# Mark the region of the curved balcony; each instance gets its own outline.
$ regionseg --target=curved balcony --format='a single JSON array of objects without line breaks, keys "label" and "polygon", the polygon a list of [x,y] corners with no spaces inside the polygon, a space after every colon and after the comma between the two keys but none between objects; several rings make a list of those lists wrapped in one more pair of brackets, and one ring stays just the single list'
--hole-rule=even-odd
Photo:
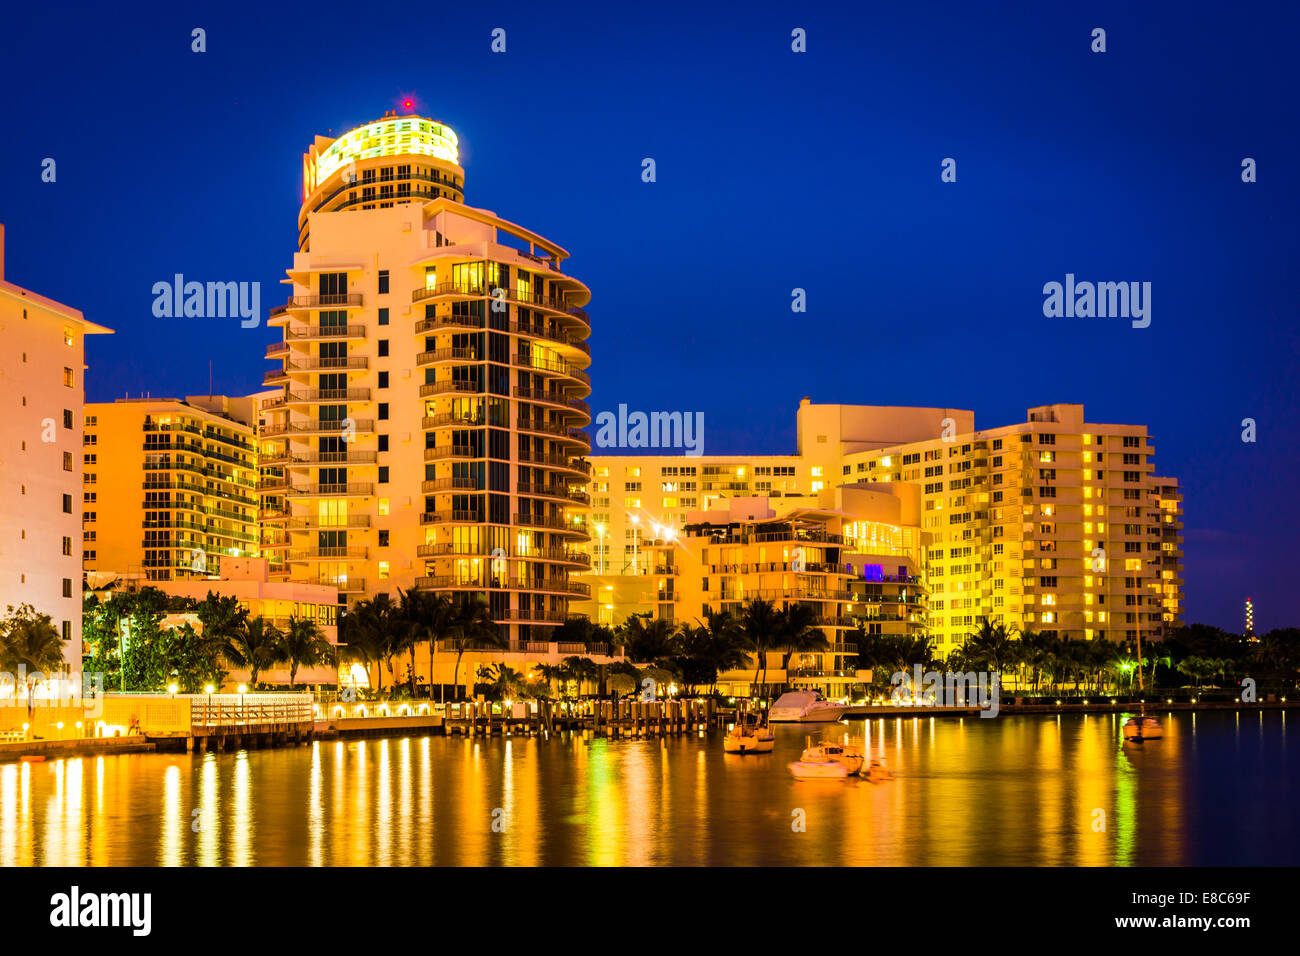
[{"label": "curved balcony", "polygon": [[560,424],[546,422],[539,419],[521,419],[516,420],[516,430],[546,435],[557,441],[563,441],[576,443],[589,451],[591,442],[589,437],[584,431]]},{"label": "curved balcony", "polygon": [[289,373],[284,367],[272,369],[264,373],[263,384],[267,386],[275,386],[285,384],[289,381]]},{"label": "curved balcony", "polygon": [[[567,305],[562,298],[532,293],[522,296],[517,289],[498,289],[479,286],[457,285],[448,281],[434,287],[413,290],[412,303],[428,301],[446,301],[479,299],[490,300],[502,300],[516,306],[535,310],[580,324],[589,334],[591,321],[583,308]],[[562,276],[566,279],[573,279],[568,276]]]},{"label": "curved balcony", "polygon": [[289,351],[289,347],[288,343],[282,341],[269,344],[266,348],[265,357],[268,359],[276,359],[283,356]]},{"label": "curved balcony", "polygon": [[266,425],[261,435],[268,439],[280,436],[303,437],[339,435],[349,431],[356,433],[374,433],[374,421],[353,419],[333,420],[313,420]]},{"label": "curved balcony", "polygon": [[426,576],[416,578],[415,587],[421,589],[454,590],[469,590],[489,593],[493,591],[521,591],[576,596],[590,596],[589,585],[573,583],[563,580],[550,580],[532,581],[515,579],[504,581],[495,581],[489,583],[466,581],[450,575],[442,576]]},{"label": "curved balcony", "polygon": [[289,496],[298,498],[307,497],[366,497],[373,494],[373,483],[365,482],[351,482],[349,483],[320,483],[291,486],[287,492]]},{"label": "curved balcony", "polygon": [[584,525],[571,523],[561,516],[554,516],[530,514],[515,514],[512,526],[547,530],[561,534],[572,535],[584,538],[588,536]]},{"label": "curved balcony", "polygon": [[368,367],[368,358],[363,356],[326,357],[311,356],[303,356],[291,360],[286,358],[284,372],[289,375],[310,375],[322,372],[344,372],[348,374],[364,372]]},{"label": "curved balcony", "polygon": [[518,454],[518,460],[521,464],[525,464],[572,472],[586,477],[590,476],[591,464],[583,459],[575,459],[562,455],[526,451],[520,450]]}]

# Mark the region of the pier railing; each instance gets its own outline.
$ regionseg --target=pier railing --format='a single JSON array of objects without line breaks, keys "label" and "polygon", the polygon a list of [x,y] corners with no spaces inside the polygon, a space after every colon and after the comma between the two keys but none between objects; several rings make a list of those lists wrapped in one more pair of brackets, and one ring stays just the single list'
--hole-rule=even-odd
[{"label": "pier railing", "polygon": [[239,728],[252,732],[268,728],[312,724],[315,718],[311,694],[214,694],[214,695],[190,695],[191,726],[195,735],[200,736],[219,729]]}]

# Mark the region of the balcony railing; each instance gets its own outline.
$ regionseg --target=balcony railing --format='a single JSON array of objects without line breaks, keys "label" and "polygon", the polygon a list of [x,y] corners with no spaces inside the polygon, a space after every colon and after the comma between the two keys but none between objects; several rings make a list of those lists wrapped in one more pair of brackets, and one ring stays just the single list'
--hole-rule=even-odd
[{"label": "balcony railing", "polygon": [[362,295],[358,293],[343,293],[341,294],[325,294],[293,296],[285,304],[286,309],[314,309],[348,307],[359,307],[362,303]]}]

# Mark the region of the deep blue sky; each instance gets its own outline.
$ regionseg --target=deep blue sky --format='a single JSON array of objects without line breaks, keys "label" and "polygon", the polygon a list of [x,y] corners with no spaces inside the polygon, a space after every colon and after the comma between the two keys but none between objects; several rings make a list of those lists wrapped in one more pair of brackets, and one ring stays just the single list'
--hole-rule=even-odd
[{"label": "deep blue sky", "polygon": [[[979,427],[1020,422],[1029,405],[1081,401],[1092,421],[1146,423],[1155,437],[1157,470],[1185,483],[1188,618],[1240,629],[1242,599],[1254,596],[1259,629],[1300,622],[1291,574],[1297,527],[1297,213],[1296,8],[1294,4],[1021,3],[993,12],[984,4],[737,4],[722,12],[702,4],[496,5],[477,8],[317,2],[294,10],[271,4],[12,6],[0,36],[0,100],[7,137],[0,153],[0,220],[8,225],[6,278],[77,307],[118,334],[88,342],[88,399],[204,392],[212,359],[215,390],[240,394],[259,389],[272,329],[241,330],[235,320],[154,320],[150,286],[179,272],[198,280],[261,280],[264,310],[280,298],[295,244],[302,153],[317,132],[341,132],[394,108],[403,93],[460,134],[468,200],[540,232],[571,249],[569,269],[592,287],[594,406],[703,410],[707,453],[793,451],[797,400],[972,407]],[[1041,287],[1068,272],[1093,280],[1153,282],[1153,325],[1141,331],[1118,319],[1044,319]],[[808,314],[791,315],[792,287],[808,289]],[[190,53],[190,29],[207,29],[207,53]],[[942,158],[957,159],[957,184],[939,182]],[[1240,161],[1258,160],[1259,183],[1241,183]],[[808,53],[790,52],[792,28],[808,30]],[[489,52],[492,28],[507,29],[507,53]],[[1089,52],[1092,28],[1107,29],[1107,53]],[[658,183],[640,182],[642,158],[657,159]],[[1258,443],[1239,440],[1245,416],[1258,420]],[[57,159],[57,183],[40,182],[43,158]]]}]

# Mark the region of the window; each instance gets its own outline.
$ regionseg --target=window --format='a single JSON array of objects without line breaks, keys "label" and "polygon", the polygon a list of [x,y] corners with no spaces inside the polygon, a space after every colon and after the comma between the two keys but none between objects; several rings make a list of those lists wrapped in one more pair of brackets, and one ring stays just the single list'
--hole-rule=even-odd
[{"label": "window", "polygon": [[388,442],[389,436],[386,434],[380,434],[378,437],[378,451],[385,452],[389,450],[389,446]]},{"label": "window", "polygon": [[[380,270],[378,274],[378,293],[384,294],[389,292],[389,270]],[[382,313],[388,310],[381,310]]]},{"label": "window", "polygon": [[62,508],[63,512],[69,514],[73,513],[72,502],[72,496],[68,494],[62,494]]},{"label": "window", "polygon": [[73,369],[66,367],[63,370],[63,385],[70,388],[74,387],[74,378]]},{"label": "window", "polygon": [[386,371],[380,371],[378,374],[378,388],[389,388],[389,373]]},{"label": "window", "polygon": [[71,537],[63,536],[62,541],[63,555],[67,556],[71,556],[72,552],[72,541]]},{"label": "window", "polygon": [[389,309],[385,307],[378,309],[378,324],[382,326],[389,325]]},{"label": "window", "polygon": [[381,358],[389,355],[389,340],[381,339],[378,342],[378,354]]},{"label": "window", "polygon": [[73,460],[72,453],[64,451],[63,454],[63,470],[69,472],[73,471]]},{"label": "window", "polygon": [[389,417],[389,403],[378,403],[378,418],[381,420],[387,420]]},{"label": "window", "polygon": [[63,409],[63,424],[64,428],[71,429],[74,427],[73,420],[73,412],[69,409]]},{"label": "window", "polygon": [[389,480],[389,466],[378,466],[378,483],[387,483]]},{"label": "window", "polygon": [[61,625],[62,640],[66,641],[71,640],[72,634],[72,622],[68,620],[62,620]]},{"label": "window", "polygon": [[68,578],[62,578],[62,596],[65,598],[72,598],[72,579]]},{"label": "window", "polygon": [[380,529],[378,532],[378,543],[380,547],[385,547],[389,546],[389,535],[390,533],[388,529]]}]

